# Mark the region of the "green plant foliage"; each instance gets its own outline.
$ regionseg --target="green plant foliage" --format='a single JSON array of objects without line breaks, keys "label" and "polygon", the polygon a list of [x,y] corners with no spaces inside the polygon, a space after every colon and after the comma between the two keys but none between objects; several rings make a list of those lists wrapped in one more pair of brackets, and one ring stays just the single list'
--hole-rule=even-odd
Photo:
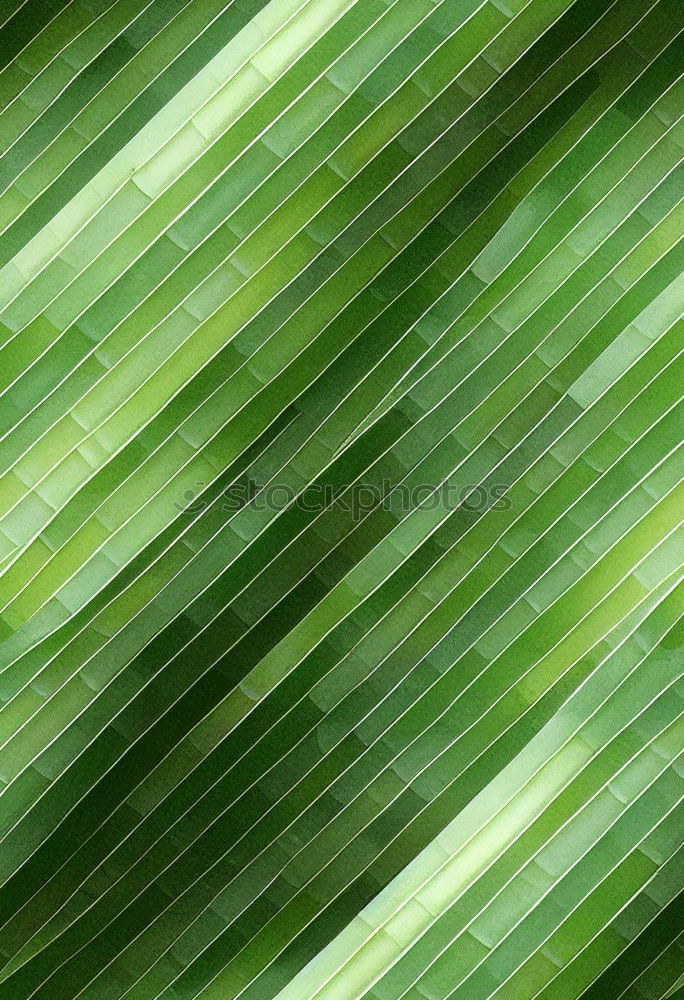
[{"label": "green plant foliage", "polygon": [[665,1000],[684,991],[684,541],[683,428],[684,4],[664,0],[0,0],[0,1000]]}]

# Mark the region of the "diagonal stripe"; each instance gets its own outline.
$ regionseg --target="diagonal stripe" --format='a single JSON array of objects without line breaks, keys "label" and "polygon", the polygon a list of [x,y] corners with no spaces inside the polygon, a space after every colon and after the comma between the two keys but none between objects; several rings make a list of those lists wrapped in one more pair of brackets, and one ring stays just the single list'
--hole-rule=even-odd
[{"label": "diagonal stripe", "polygon": [[100,5],[90,0],[0,0],[5,192],[0,198],[3,259],[0,534],[0,828],[0,999],[347,1000],[590,1000],[677,992],[682,810],[681,307],[681,9],[675,0],[337,0],[126,0]]}]

